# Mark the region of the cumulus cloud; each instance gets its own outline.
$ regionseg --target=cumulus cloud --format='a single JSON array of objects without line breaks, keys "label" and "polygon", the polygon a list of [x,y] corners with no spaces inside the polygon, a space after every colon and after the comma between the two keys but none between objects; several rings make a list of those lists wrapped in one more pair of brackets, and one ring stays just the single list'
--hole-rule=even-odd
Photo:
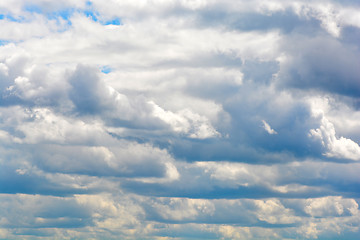
[{"label": "cumulus cloud", "polygon": [[153,102],[150,102],[151,105],[153,105],[153,115],[159,118],[171,126],[174,131],[187,134],[191,138],[197,138],[201,139],[218,136],[219,134],[214,128],[211,124],[207,118],[194,113],[187,109],[185,109],[176,114],[172,112],[164,110]]},{"label": "cumulus cloud", "polygon": [[318,216],[323,217],[328,215],[333,216],[346,214],[344,215],[357,215],[358,213],[358,205],[356,201],[352,199],[343,199],[340,197],[325,197],[327,198],[314,199],[310,199],[305,202],[307,202],[304,211],[308,214],[312,216]]},{"label": "cumulus cloud", "polygon": [[359,59],[356,57],[358,49],[354,44],[320,35],[311,38],[296,35],[291,37],[285,44],[288,53],[287,60],[283,62],[280,73],[282,82],[278,84],[284,84],[301,89],[317,89],[326,92],[330,92],[347,96],[357,96],[359,92],[358,78],[359,74],[358,70],[360,65]]},{"label": "cumulus cloud", "polygon": [[358,161],[360,158],[360,146],[355,142],[350,139],[343,137],[338,138],[336,135],[335,127],[323,114],[321,110],[315,110],[315,114],[320,115],[321,121],[321,125],[319,128],[310,130],[310,136],[320,141],[323,146],[326,150],[324,154],[325,156],[337,158],[343,158]]},{"label": "cumulus cloud", "polygon": [[357,239],[359,234],[360,147],[359,116],[359,8],[354,1],[325,0],[316,2],[302,1],[215,1],[189,0],[159,1],[73,1],[13,0],[0,3],[0,165],[0,239],[150,239]]}]

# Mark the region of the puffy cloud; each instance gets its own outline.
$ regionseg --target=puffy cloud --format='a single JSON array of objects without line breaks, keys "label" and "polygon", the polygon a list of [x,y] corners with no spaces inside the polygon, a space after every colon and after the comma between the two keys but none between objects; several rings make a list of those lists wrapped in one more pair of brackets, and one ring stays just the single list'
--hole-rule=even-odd
[{"label": "puffy cloud", "polygon": [[80,65],[76,69],[72,76],[70,77],[69,82],[72,88],[70,91],[69,96],[76,108],[76,112],[81,114],[95,114],[105,112],[111,112],[116,111],[120,112],[122,119],[127,120],[133,119],[135,114],[134,111],[134,107],[130,103],[127,97],[117,92],[113,89],[105,84],[97,75],[96,69],[94,69]]},{"label": "puffy cloud", "polygon": [[213,127],[209,122],[207,118],[194,113],[187,109],[185,109],[176,114],[172,112],[164,110],[154,103],[150,102],[151,105],[153,105],[153,115],[159,118],[172,127],[174,131],[187,134],[191,138],[197,138],[201,139],[218,136],[219,134]]},{"label": "puffy cloud", "polygon": [[315,138],[320,140],[322,144],[328,151],[324,154],[329,157],[342,158],[354,160],[360,160],[360,146],[355,142],[349,139],[343,137],[337,138],[335,130],[334,125],[325,118],[327,117],[323,117],[321,127],[317,129],[310,130],[310,135]]},{"label": "puffy cloud", "polygon": [[306,200],[306,205],[305,209],[304,209],[306,213],[312,216],[319,217],[333,216],[346,215],[358,215],[358,206],[357,202],[353,199],[343,199],[340,197],[325,197],[327,198],[314,199],[310,199]]},{"label": "puffy cloud", "polygon": [[350,159],[355,161],[360,159],[360,146],[355,142],[350,139],[343,137],[338,138],[336,135],[335,127],[326,117],[321,109],[313,109],[313,114],[320,118],[321,118],[321,124],[320,128],[310,130],[310,136],[318,140],[320,140],[323,146],[326,150],[325,155],[329,157]]},{"label": "puffy cloud", "polygon": [[256,202],[255,200],[255,204],[259,209],[258,213],[257,211],[257,216],[259,220],[267,222],[273,224],[277,223],[281,223],[285,224],[288,223],[292,223],[296,221],[296,218],[292,216],[291,211],[288,209],[284,208],[281,203],[277,200],[266,200],[268,201],[257,200]]},{"label": "puffy cloud", "polygon": [[285,43],[286,59],[281,65],[280,78],[280,84],[283,84],[301,89],[317,89],[321,91],[335,93],[353,97],[358,96],[359,90],[358,79],[360,62],[356,56],[358,51],[358,47],[351,43],[343,43],[339,40],[320,35],[311,38],[304,36],[295,35],[290,37]]},{"label": "puffy cloud", "polygon": [[119,1],[37,1],[12,0],[0,3],[0,21],[3,27],[0,40],[0,239],[118,239],[243,239],[357,239],[359,232],[359,158],[360,154],[358,60],[359,16],[355,1],[322,0],[317,2],[272,0],[240,1]]}]

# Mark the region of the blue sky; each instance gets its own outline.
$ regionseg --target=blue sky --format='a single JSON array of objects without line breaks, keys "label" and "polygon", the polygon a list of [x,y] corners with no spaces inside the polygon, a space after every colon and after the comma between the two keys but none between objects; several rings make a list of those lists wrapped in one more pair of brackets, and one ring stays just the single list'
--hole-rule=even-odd
[{"label": "blue sky", "polygon": [[303,1],[214,1],[192,0],[150,1],[74,1],[18,0],[0,2],[0,239],[355,239],[360,238],[360,57],[360,19],[360,7],[357,1],[320,0],[315,2]]}]

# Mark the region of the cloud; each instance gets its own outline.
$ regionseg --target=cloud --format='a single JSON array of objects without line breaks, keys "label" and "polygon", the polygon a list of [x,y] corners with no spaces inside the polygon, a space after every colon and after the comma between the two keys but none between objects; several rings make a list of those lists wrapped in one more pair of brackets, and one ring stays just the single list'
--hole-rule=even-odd
[{"label": "cloud", "polygon": [[321,141],[321,143],[326,150],[324,154],[325,156],[337,158],[343,158],[358,161],[360,158],[360,146],[355,142],[350,139],[343,137],[337,138],[335,128],[333,124],[323,115],[318,113],[321,119],[321,124],[320,128],[315,129],[311,129],[309,135],[314,138]]},{"label": "cloud", "polygon": [[360,154],[358,61],[360,28],[357,1],[322,0],[317,2],[272,0],[268,1],[146,1],[138,4],[133,1],[75,1],[63,0],[59,2],[14,0],[0,3],[0,19],[2,30],[0,37],[0,238],[11,239],[227,239],[357,239],[359,232],[359,158]]},{"label": "cloud", "polygon": [[288,59],[282,64],[280,74],[282,81],[280,84],[284,84],[301,89],[317,89],[323,91],[354,97],[358,95],[359,89],[357,76],[359,75],[358,71],[360,62],[356,57],[356,47],[352,44],[343,43],[339,40],[320,35],[312,38],[304,37],[295,35],[285,42],[286,50],[289,54]]},{"label": "cloud", "polygon": [[194,113],[187,109],[182,110],[177,114],[164,110],[154,103],[150,102],[151,105],[153,105],[153,115],[159,118],[171,126],[175,132],[187,133],[190,138],[197,138],[202,139],[206,138],[219,136],[219,134],[213,127],[209,121],[204,117]]},{"label": "cloud", "polygon": [[273,129],[272,129],[268,123],[264,120],[262,120],[263,126],[263,127],[267,133],[268,132],[270,134],[277,134],[277,132]]},{"label": "cloud", "polygon": [[332,216],[347,215],[357,215],[358,213],[358,206],[357,202],[352,199],[342,199],[341,197],[337,197],[329,198],[331,197],[328,198],[312,199],[307,200],[307,205],[304,210],[308,214],[312,216],[318,216],[323,217],[328,215]]}]

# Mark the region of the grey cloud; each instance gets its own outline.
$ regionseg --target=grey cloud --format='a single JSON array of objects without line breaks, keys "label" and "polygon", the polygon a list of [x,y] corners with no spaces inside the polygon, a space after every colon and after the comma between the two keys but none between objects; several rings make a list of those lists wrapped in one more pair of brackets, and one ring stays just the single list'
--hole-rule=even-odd
[{"label": "grey cloud", "polygon": [[[302,96],[297,99],[285,92],[274,91],[263,85],[245,81],[243,85],[239,86],[236,94],[228,96],[229,98],[224,100],[223,107],[226,112],[231,116],[231,125],[222,129],[223,138],[203,141],[176,139],[174,144],[171,145],[171,150],[174,155],[178,157],[193,161],[204,159],[217,161],[220,160],[241,161],[251,163],[268,163],[299,160],[303,159],[307,157],[322,158],[320,143],[313,141],[308,135],[310,129],[317,128],[320,124],[318,119],[312,117],[310,108],[308,104]],[[276,135],[270,135],[265,132],[262,126],[262,119],[271,119],[270,125],[279,133]]]},{"label": "grey cloud", "polygon": [[55,182],[48,178],[43,175],[40,175],[35,172],[28,172],[24,174],[21,173],[16,169],[2,164],[2,167],[0,181],[1,185],[0,190],[1,193],[18,194],[16,193],[33,194],[50,195],[59,196],[63,196],[75,194],[81,194],[94,191],[83,190],[85,189],[74,188]]},{"label": "grey cloud", "polygon": [[179,159],[185,159],[188,161],[200,161],[204,160],[209,161],[228,161],[252,163],[252,164],[263,163],[267,164],[300,160],[302,158],[296,158],[292,153],[286,152],[269,152],[260,148],[254,148],[245,144],[237,143],[236,139],[232,142],[229,140],[216,140],[201,141],[191,140],[181,140],[183,141],[175,140],[174,143],[170,147],[172,153]]},{"label": "grey cloud", "polygon": [[166,128],[165,123],[158,119],[152,116],[152,107],[147,102],[145,98],[140,95],[128,97],[127,95],[120,93],[105,83],[99,76],[99,70],[89,66],[79,65],[70,77],[68,82],[71,84],[72,88],[69,93],[70,98],[76,107],[73,113],[84,115],[90,114],[95,116],[102,115],[101,117],[105,122],[111,126],[123,126],[127,128],[147,128],[151,129]]},{"label": "grey cloud", "polygon": [[241,69],[244,74],[244,79],[248,81],[252,81],[262,83],[268,84],[272,82],[274,75],[278,72],[279,68],[279,66],[277,62],[273,61],[274,62],[268,61],[261,61],[249,60],[244,63],[244,64],[241,68]]},{"label": "grey cloud", "polygon": [[358,56],[358,46],[351,44],[342,44],[341,41],[325,36],[317,36],[313,38],[309,38],[297,35],[293,35],[292,37],[288,38],[285,44],[285,49],[289,56],[289,61],[281,65],[279,85],[293,87],[301,89],[312,89],[349,96],[354,97],[359,96],[360,90],[358,85],[360,73],[360,62]]},{"label": "grey cloud", "polygon": [[[299,219],[292,215],[291,209],[286,209],[281,203],[273,200],[260,201],[246,200],[208,200],[198,199],[200,200],[181,198],[165,198],[146,202],[144,205],[148,220],[154,220],[166,223],[183,223],[221,224],[219,223],[232,224],[238,226],[279,227],[289,227],[296,226],[296,223]],[[268,207],[270,211],[261,215],[258,215],[257,211],[264,207]],[[266,214],[271,215],[271,211],[273,213],[274,221],[267,221]],[[286,220],[283,215],[290,214]],[[274,213],[279,210],[283,212]]]},{"label": "grey cloud", "polygon": [[41,236],[43,232],[47,236],[46,231],[36,231],[36,229],[57,227],[62,228],[76,228],[93,225],[91,218],[91,212],[83,206],[82,206],[73,199],[69,198],[63,198],[46,196],[32,195],[22,195],[17,198],[15,197],[19,195],[0,195],[2,205],[0,209],[2,217],[7,220],[1,223],[1,228],[17,229],[14,233],[21,235],[32,235]]},{"label": "grey cloud", "polygon": [[70,98],[73,102],[80,113],[91,113],[89,114],[97,113],[108,110],[107,108],[113,109],[113,106],[116,96],[111,96],[109,92],[104,83],[102,83],[96,73],[96,69],[79,65],[73,75],[70,77],[69,82],[72,86],[72,90],[70,93]]},{"label": "grey cloud", "polygon": [[[298,156],[312,154],[316,155],[316,148],[311,149],[307,133],[312,127],[317,125],[316,120],[311,119],[308,106],[300,101],[290,99],[285,95],[270,92],[266,89],[250,85],[243,88],[240,94],[227,103],[224,107],[235,120],[233,122],[233,132],[238,133],[232,137],[233,141],[249,143],[249,141],[251,146],[259,146],[268,150],[283,151],[288,151]],[[277,130],[278,135],[266,135],[261,127],[261,123],[262,119],[272,119],[271,126]],[[293,101],[293,105],[286,105],[283,101]]]},{"label": "grey cloud", "polygon": [[13,94],[9,88],[14,84],[14,79],[19,76],[22,76],[23,74],[24,69],[28,62],[28,56],[26,56],[18,54],[10,58],[2,60],[0,64],[1,64],[0,73],[0,92],[1,100],[0,104],[3,105],[11,105],[16,104],[23,101],[20,98],[14,94]]},{"label": "grey cloud", "polygon": [[[145,196],[166,197],[176,197],[202,199],[220,199],[224,198],[228,199],[251,198],[255,199],[272,198],[300,198],[321,197],[335,194],[337,192],[326,186],[320,187],[308,187],[304,190],[284,192],[279,191],[259,183],[250,183],[249,186],[224,186],[224,184],[205,177],[203,177],[195,181],[186,180],[182,181],[182,180],[167,184],[147,183],[136,181],[123,181],[122,187],[128,191]],[[356,197],[356,194],[350,194],[350,196]],[[181,172],[179,173],[183,174],[185,173]]]},{"label": "grey cloud", "polygon": [[260,13],[256,13],[244,10],[244,12],[238,13],[239,12],[230,13],[227,11],[223,11],[216,9],[210,9],[209,11],[204,10],[197,16],[199,25],[203,27],[214,26],[219,27],[223,27],[240,31],[260,31],[279,30],[286,34],[293,32],[299,32],[303,34],[310,34],[320,30],[321,29],[319,21],[311,18],[306,19],[299,16],[291,9],[280,11],[275,11],[270,14]]},{"label": "grey cloud", "polygon": [[342,27],[341,36],[341,40],[340,38],[341,43],[346,44],[355,48],[358,50],[359,50],[359,45],[357,40],[359,39],[360,35],[360,28],[353,26],[347,26],[343,28]]},{"label": "grey cloud", "polygon": [[39,151],[35,152],[32,161],[47,172],[74,174],[80,174],[92,176],[107,177],[115,176],[120,177],[164,177],[166,174],[166,161],[171,161],[171,157],[166,154],[166,152],[148,145],[134,144],[130,142],[119,142],[117,147],[112,147],[108,148],[101,146],[94,146],[90,147],[84,146],[68,146],[44,145],[45,151]]},{"label": "grey cloud", "polygon": [[35,64],[26,52],[14,50],[14,56],[6,56],[4,62],[1,63],[2,69],[0,72],[1,84],[0,86],[1,90],[1,98],[0,105],[8,106],[19,105],[27,107],[44,106],[48,106],[65,109],[69,101],[66,99],[67,83],[61,79],[65,76],[62,71],[53,66],[44,66]]},{"label": "grey cloud", "polygon": [[[166,197],[177,197],[207,199],[220,199],[253,198],[257,199],[270,198],[306,198],[323,197],[335,195],[339,195],[350,198],[358,198],[359,195],[356,189],[359,187],[359,180],[356,174],[360,164],[329,163],[325,164],[321,162],[307,161],[300,164],[297,162],[285,164],[257,165],[238,163],[210,162],[196,163],[183,167],[177,166],[181,177],[177,180],[170,183],[164,183],[162,184],[128,180],[123,182],[122,187],[128,191],[147,196]],[[347,176],[342,175],[348,172]],[[195,180],[193,176],[198,176]]]}]

